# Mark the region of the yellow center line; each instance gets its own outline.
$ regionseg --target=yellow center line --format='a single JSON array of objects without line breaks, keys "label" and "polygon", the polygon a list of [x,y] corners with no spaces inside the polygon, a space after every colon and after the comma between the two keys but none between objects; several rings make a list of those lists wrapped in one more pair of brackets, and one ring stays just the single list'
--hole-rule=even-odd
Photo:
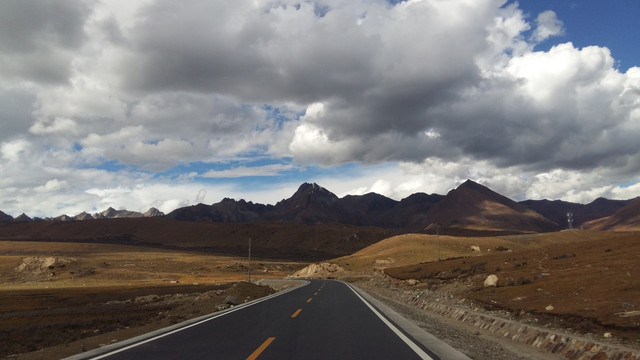
[{"label": "yellow center line", "polygon": [[257,359],[260,354],[275,340],[275,337],[269,337],[248,357],[247,356],[246,360],[253,360]]},{"label": "yellow center line", "polygon": [[310,303],[312,300],[312,298],[310,298],[305,302]]},{"label": "yellow center line", "polygon": [[294,318],[298,316],[298,315],[302,310],[301,308],[297,310],[291,315],[291,318]]}]

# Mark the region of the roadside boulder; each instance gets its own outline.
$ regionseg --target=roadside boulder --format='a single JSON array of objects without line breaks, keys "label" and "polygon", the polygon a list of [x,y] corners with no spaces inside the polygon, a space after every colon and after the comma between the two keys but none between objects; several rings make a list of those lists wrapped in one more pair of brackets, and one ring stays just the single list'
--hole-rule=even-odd
[{"label": "roadside boulder", "polygon": [[487,277],[484,282],[484,287],[489,287],[491,286],[496,287],[498,282],[498,278],[496,275],[492,274]]},{"label": "roadside boulder", "polygon": [[238,300],[233,296],[227,296],[224,301],[224,304],[229,305],[234,305],[234,306],[239,304]]}]

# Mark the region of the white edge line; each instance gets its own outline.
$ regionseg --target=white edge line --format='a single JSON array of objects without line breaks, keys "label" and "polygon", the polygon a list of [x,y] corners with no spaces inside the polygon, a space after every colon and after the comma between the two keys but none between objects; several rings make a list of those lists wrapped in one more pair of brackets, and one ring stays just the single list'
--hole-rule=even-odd
[{"label": "white edge line", "polygon": [[[206,318],[184,326],[180,326],[179,328],[136,342],[130,345],[119,348],[94,357],[88,356],[86,359],[97,360],[102,359],[107,357],[153,341],[201,324],[245,308],[276,297],[310,284],[310,282],[306,280],[306,284],[301,285],[290,288],[273,294],[235,307],[220,313],[214,313],[209,315],[205,315]],[[76,358],[75,355],[67,359]],[[77,359],[84,359],[84,357],[81,357]],[[159,329],[157,331],[161,331],[164,329]],[[99,350],[100,349],[96,349],[92,351]],[[184,322],[190,322],[188,320]]]},{"label": "white edge line", "polygon": [[410,339],[394,325],[388,320],[357,292],[349,285],[345,284],[371,311],[375,314],[402,340],[422,359],[427,360],[435,360],[426,353],[414,342]]}]

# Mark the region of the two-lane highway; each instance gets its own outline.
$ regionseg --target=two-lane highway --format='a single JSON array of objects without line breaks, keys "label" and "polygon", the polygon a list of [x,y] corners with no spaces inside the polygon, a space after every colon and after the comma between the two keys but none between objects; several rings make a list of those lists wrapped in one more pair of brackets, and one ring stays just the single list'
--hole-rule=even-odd
[{"label": "two-lane highway", "polygon": [[213,316],[195,323],[130,344],[115,346],[108,352],[99,354],[94,352],[77,355],[74,359],[289,359],[437,359],[441,357],[436,355],[397,326],[347,284],[339,281],[323,280],[310,280],[309,284],[277,296]]}]

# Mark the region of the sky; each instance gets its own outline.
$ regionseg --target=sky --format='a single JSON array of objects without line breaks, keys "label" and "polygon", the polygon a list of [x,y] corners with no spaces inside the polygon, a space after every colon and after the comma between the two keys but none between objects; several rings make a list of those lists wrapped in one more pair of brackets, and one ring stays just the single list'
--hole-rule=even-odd
[{"label": "sky", "polygon": [[165,212],[197,203],[213,204],[227,197],[268,204],[290,197],[303,182],[315,182],[340,196],[374,192],[399,200],[417,192],[445,194],[469,178],[515,200],[544,199],[588,203],[599,197],[628,199],[640,196],[640,8],[639,0],[593,1],[543,0],[421,0],[399,1],[379,0],[257,1],[163,0],[10,0],[0,2],[0,209],[8,214],[47,217],[99,212],[109,207],[143,212],[153,206]]}]

